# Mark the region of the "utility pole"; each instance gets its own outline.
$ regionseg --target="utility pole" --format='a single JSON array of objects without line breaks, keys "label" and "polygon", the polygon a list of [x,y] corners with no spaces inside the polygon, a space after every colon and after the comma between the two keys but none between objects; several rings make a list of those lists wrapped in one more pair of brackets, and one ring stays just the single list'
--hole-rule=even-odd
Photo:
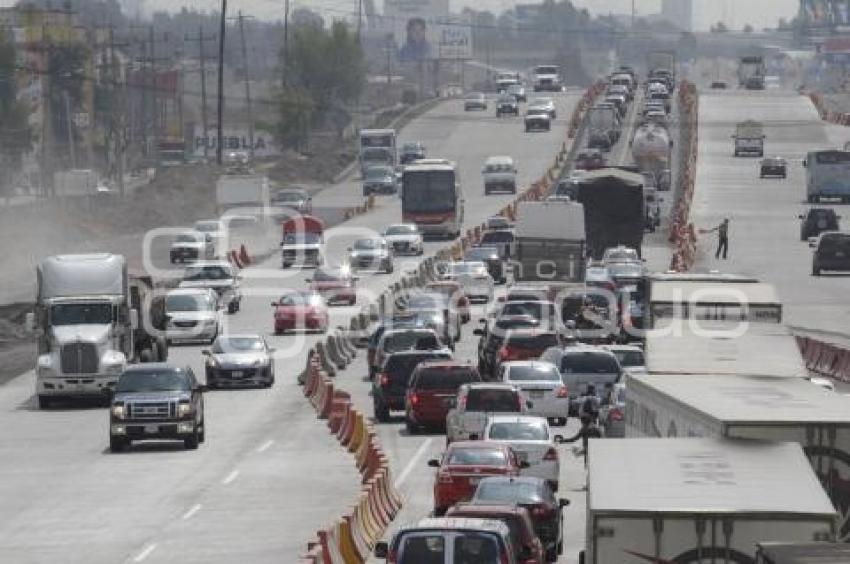
[{"label": "utility pole", "polygon": [[250,86],[250,77],[246,43],[244,31],[244,20],[249,16],[244,16],[240,10],[237,17],[239,25],[241,48],[243,59],[243,68],[247,115],[249,135],[249,152],[252,164],[254,160],[254,127]]},{"label": "utility pole", "polygon": [[357,31],[357,35],[358,43],[362,42],[361,41],[362,19],[363,8],[362,5],[362,0],[357,0],[358,2]]},{"label": "utility pole", "polygon": [[[119,46],[115,41],[114,32],[114,25],[109,24],[109,39],[108,50],[109,62],[106,66],[109,70],[110,107],[109,126],[113,140],[113,148],[115,156],[117,181],[120,195],[125,195],[124,173],[125,163],[125,154],[128,142],[128,128],[126,90],[126,82],[119,79],[119,62],[114,49]],[[105,158],[110,159],[108,151]],[[120,46],[127,46],[126,42]]]},{"label": "utility pole", "polygon": [[223,155],[222,145],[223,141],[223,122],[224,100],[223,84],[224,62],[224,51],[226,27],[226,20],[227,0],[221,0],[221,11],[219,41],[218,66],[218,85],[217,133],[216,156],[217,163],[221,166]]},{"label": "utility pole", "polygon": [[42,23],[42,41],[47,43],[44,47],[46,54],[44,68],[40,78],[42,82],[42,108],[41,149],[41,179],[43,196],[53,195],[54,190],[50,188],[53,184],[48,164],[50,162],[49,151],[52,134],[50,109],[51,105],[51,92],[52,82],[50,79],[50,61],[52,57],[52,42],[47,33],[47,25]]},{"label": "utility pole", "polygon": [[631,5],[631,27],[633,30],[635,26],[636,14],[636,5],[635,0],[632,0]]},{"label": "utility pole", "polygon": [[282,87],[285,88],[288,81],[288,67],[289,25],[289,20],[290,0],[284,0],[284,33],[282,55]]},{"label": "utility pole", "polygon": [[204,158],[208,159],[208,142],[209,138],[208,129],[207,99],[206,84],[206,59],[204,42],[208,41],[212,41],[216,39],[216,34],[204,35],[203,26],[199,26],[199,31],[197,37],[186,36],[186,40],[198,42],[202,101],[201,111],[204,145]]},{"label": "utility pole", "polygon": [[71,106],[69,94],[67,90],[63,90],[63,95],[65,110],[66,125],[67,131],[71,164],[71,169],[76,169],[77,167],[76,149],[73,126],[73,119],[71,113]]}]

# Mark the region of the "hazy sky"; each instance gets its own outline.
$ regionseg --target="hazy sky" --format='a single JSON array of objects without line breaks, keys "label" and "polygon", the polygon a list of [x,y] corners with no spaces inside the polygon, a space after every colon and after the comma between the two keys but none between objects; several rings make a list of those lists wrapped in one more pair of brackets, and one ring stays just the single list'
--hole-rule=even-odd
[{"label": "hazy sky", "polygon": [[[758,29],[775,25],[779,17],[791,18],[797,13],[798,0],[694,0],[696,29],[707,29],[710,24],[722,19],[732,28],[740,28],[749,22]],[[262,18],[277,19],[281,17],[284,0],[228,0],[228,10],[234,13],[240,9],[249,14]],[[328,16],[344,17],[356,12],[358,0],[290,0],[292,7],[302,6],[322,11]],[[214,9],[220,5],[220,0],[143,0],[147,11],[154,9],[176,10],[182,5],[190,5],[200,9]],[[630,13],[632,0],[572,0],[575,5],[587,8],[596,13],[606,13],[611,12]],[[450,0],[453,11],[466,6],[481,9],[487,9],[498,12],[514,5],[515,0]],[[651,13],[660,11],[661,0],[634,0],[638,13]],[[375,4],[380,7],[383,0],[375,0]],[[524,4],[535,0],[523,0]]]}]

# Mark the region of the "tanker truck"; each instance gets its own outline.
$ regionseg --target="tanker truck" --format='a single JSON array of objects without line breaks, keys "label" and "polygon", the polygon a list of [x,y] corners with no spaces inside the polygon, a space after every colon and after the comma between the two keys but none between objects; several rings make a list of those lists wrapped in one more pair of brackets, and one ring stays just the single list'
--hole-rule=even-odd
[{"label": "tanker truck", "polygon": [[655,123],[645,123],[636,128],[631,144],[631,151],[634,162],[644,175],[650,175],[654,178],[656,187],[662,191],[670,189],[670,164],[673,143],[666,128]]},{"label": "tanker truck", "polygon": [[167,360],[167,347],[164,336],[166,318],[163,298],[156,295],[150,277],[129,275],[125,258],[119,255],[100,253],[50,256],[37,266],[37,291],[35,312],[27,315],[26,328],[37,335],[36,395],[39,408],[45,408],[58,399],[105,399],[128,363]]}]

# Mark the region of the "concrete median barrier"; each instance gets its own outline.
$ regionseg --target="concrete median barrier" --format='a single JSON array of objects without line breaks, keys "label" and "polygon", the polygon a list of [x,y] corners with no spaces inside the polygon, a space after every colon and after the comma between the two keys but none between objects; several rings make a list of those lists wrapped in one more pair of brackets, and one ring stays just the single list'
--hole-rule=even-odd
[{"label": "concrete median barrier", "polygon": [[336,339],[331,335],[327,335],[325,342],[325,350],[326,350],[328,359],[332,362],[337,369],[342,370],[347,366],[348,362],[342,355],[338,349]]},{"label": "concrete median barrier", "polygon": [[325,346],[322,341],[318,341],[315,346],[318,360],[322,369],[326,372],[329,377],[336,377],[336,371],[328,356]]}]

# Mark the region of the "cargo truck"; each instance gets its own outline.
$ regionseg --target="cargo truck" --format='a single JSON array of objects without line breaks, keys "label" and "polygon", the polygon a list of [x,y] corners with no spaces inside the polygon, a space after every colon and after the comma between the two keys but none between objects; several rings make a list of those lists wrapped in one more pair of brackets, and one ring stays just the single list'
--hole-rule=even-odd
[{"label": "cargo truck", "polygon": [[640,253],[645,223],[643,185],[644,179],[641,174],[613,168],[605,168],[587,172],[578,180],[578,200],[584,207],[584,223],[588,256],[596,260],[600,259],[607,248],[623,245],[636,249]]},{"label": "cargo truck", "polygon": [[703,437],[747,439],[751,445],[764,440],[790,441],[801,445],[815,472],[839,513],[839,540],[848,541],[850,537],[850,397],[826,390],[802,378],[783,378],[734,375],[668,375],[634,374],[626,381],[626,437]]},{"label": "cargo truck", "polygon": [[395,129],[362,129],[359,134],[359,143],[360,147],[359,156],[361,176],[365,177],[365,173],[368,168],[375,166],[385,166],[394,167],[398,164],[397,141],[397,135]]},{"label": "cargo truck", "polygon": [[651,330],[646,334],[645,347],[647,371],[656,374],[739,374],[776,377],[805,378],[808,374],[795,338],[785,326],[773,323],[698,321],[689,320],[660,330]]},{"label": "cargo truck", "polygon": [[123,255],[105,254],[63,255],[47,257],[37,266],[37,291],[35,312],[27,315],[26,326],[37,335],[36,397],[39,408],[48,407],[55,399],[100,398],[114,385],[127,364],[142,361],[163,361],[167,359],[167,346],[164,338],[165,320],[164,301],[155,294],[152,281],[148,276],[130,276]]},{"label": "cargo truck", "polygon": [[707,563],[720,564],[753,564],[757,542],[776,540],[794,542],[833,541],[836,533],[836,513],[798,444],[710,439],[615,439],[591,440],[589,446],[585,552],[579,556],[579,562],[585,564]]},{"label": "cargo truck", "polygon": [[517,208],[516,233],[516,260],[513,266],[515,282],[579,282],[584,279],[585,261],[585,216],[582,204],[562,201],[546,201],[542,202],[521,202]]},{"label": "cargo truck", "polygon": [[765,79],[766,69],[763,57],[759,56],[743,56],[739,58],[738,69],[738,77],[739,87],[751,90],[761,90],[765,89]]},{"label": "cargo truck", "polygon": [[225,174],[218,178],[216,185],[216,199],[218,214],[223,215],[228,211],[244,207],[251,215],[264,216],[268,214],[270,203],[269,181],[266,176],[255,174]]},{"label": "cargo truck", "polygon": [[734,156],[748,155],[754,155],[760,157],[764,156],[764,141],[766,137],[763,131],[763,123],[752,120],[736,123],[735,133],[731,136],[734,142]]}]

